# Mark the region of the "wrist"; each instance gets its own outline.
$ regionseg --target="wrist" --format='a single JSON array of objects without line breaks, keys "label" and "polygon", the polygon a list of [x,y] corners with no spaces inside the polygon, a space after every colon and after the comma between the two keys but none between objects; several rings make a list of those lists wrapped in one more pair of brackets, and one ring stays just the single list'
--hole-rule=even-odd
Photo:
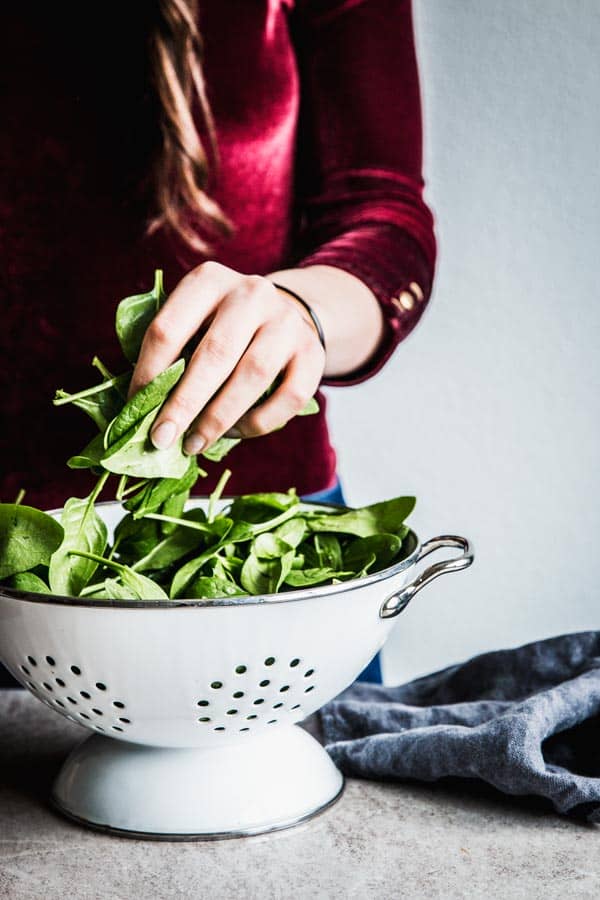
[{"label": "wrist", "polygon": [[291,289],[276,282],[272,282],[277,291],[289,301],[294,302],[303,317],[311,326],[315,332],[324,351],[326,351],[326,344],[324,331],[320,320],[312,306],[307,303],[300,295]]}]

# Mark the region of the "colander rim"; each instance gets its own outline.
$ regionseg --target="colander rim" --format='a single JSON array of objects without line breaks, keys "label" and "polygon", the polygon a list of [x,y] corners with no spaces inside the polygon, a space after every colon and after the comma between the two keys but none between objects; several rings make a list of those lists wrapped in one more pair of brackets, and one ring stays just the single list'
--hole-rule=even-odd
[{"label": "colander rim", "polygon": [[[140,600],[119,600],[73,597],[50,594],[41,594],[0,586],[0,598],[3,596],[22,601],[64,606],[120,609],[161,609],[206,608],[262,605],[293,602],[352,591],[364,586],[387,580],[412,566],[417,560],[421,546],[420,538],[411,528],[402,543],[414,541],[413,547],[408,555],[387,568],[363,577],[355,578],[333,585],[316,586],[278,593],[206,599]],[[116,501],[103,501],[95,505],[101,507],[114,506]],[[336,507],[340,504],[314,502],[314,505]],[[192,501],[206,498],[191,497]],[[49,512],[56,513],[58,509]]]}]

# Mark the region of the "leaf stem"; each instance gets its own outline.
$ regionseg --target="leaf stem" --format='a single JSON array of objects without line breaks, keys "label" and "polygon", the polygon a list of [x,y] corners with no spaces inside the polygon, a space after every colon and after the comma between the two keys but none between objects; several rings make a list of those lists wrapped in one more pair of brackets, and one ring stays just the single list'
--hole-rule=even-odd
[{"label": "leaf stem", "polygon": [[58,406],[73,402],[76,400],[88,397],[101,392],[116,385],[119,377],[115,376],[97,385],[74,394],[69,394],[62,390],[58,390],[52,404]]},{"label": "leaf stem", "polygon": [[92,560],[120,572],[126,571],[126,567],[114,561],[96,554],[77,550],[72,550],[68,551],[68,556],[77,556]]},{"label": "leaf stem", "polygon": [[24,498],[26,493],[25,489],[21,488],[18,493],[14,503],[17,506],[21,504]]},{"label": "leaf stem", "polygon": [[215,488],[209,498],[207,517],[208,523],[212,523],[214,519],[216,504],[221,497],[224,489],[232,473],[230,469],[225,469],[221,475]]},{"label": "leaf stem", "polygon": [[103,377],[107,380],[113,379],[115,376],[108,370],[97,356],[94,356],[92,360],[92,365],[101,373]]},{"label": "leaf stem", "polygon": [[185,519],[170,516],[156,513],[149,513],[144,516],[145,518],[179,525],[203,532],[213,532],[209,525]]}]

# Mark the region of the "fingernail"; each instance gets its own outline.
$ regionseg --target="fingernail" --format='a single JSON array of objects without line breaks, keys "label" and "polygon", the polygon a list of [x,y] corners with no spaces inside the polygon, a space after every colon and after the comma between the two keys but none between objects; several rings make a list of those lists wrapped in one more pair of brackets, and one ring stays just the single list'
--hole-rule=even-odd
[{"label": "fingernail", "polygon": [[184,450],[189,455],[194,455],[200,452],[205,447],[206,443],[205,439],[197,435],[194,435],[187,438],[184,443]]},{"label": "fingernail", "polygon": [[157,449],[164,450],[168,448],[172,443],[176,434],[176,427],[174,423],[170,421],[163,422],[154,429],[151,434],[151,438],[152,442]]},{"label": "fingernail", "polygon": [[234,439],[239,439],[243,437],[239,429],[233,427],[228,430],[223,437]]}]

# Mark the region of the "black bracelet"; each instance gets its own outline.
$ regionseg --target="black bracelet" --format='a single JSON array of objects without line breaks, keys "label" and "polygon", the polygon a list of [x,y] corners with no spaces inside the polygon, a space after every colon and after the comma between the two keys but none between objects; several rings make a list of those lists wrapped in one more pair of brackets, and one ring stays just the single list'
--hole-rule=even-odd
[{"label": "black bracelet", "polygon": [[294,291],[278,283],[272,282],[274,287],[288,294],[299,302],[306,310],[311,319],[319,338],[321,345],[326,352],[326,344],[324,332],[320,321],[313,309],[305,300]]}]

